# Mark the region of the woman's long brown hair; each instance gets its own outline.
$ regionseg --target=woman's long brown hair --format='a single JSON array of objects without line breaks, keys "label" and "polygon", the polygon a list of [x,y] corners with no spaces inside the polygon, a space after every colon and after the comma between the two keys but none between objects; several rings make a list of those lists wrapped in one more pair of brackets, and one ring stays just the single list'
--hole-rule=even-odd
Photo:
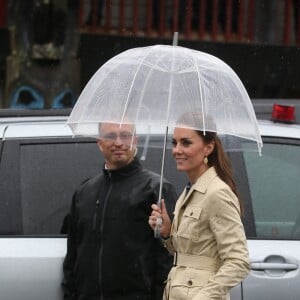
[{"label": "woman's long brown hair", "polygon": [[218,175],[231,189],[237,197],[239,201],[240,207],[241,215],[243,215],[243,206],[237,190],[237,187],[233,178],[233,176],[230,162],[228,157],[224,151],[222,144],[220,140],[215,132],[209,132],[205,131],[205,136],[202,131],[196,130],[197,134],[202,137],[206,145],[207,144],[213,142],[215,143],[214,149],[208,157],[208,163],[209,167],[214,166]]}]

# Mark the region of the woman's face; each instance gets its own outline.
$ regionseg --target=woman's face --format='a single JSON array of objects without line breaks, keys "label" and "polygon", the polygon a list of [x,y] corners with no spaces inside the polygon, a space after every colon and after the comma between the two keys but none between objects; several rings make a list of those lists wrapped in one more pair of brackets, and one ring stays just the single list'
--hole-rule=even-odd
[{"label": "woman's face", "polygon": [[204,163],[204,157],[209,155],[212,151],[214,147],[214,143],[205,144],[203,139],[195,130],[186,128],[182,128],[176,127],[174,131],[172,143],[173,144],[172,153],[175,159],[177,165],[177,169],[181,171],[185,171],[188,175],[191,182],[194,182],[209,168],[207,164]]}]

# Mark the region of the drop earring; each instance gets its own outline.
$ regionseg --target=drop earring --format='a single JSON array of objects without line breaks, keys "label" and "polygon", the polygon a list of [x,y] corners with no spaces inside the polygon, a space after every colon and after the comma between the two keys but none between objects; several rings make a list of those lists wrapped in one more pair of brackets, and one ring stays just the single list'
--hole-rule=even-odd
[{"label": "drop earring", "polygon": [[208,159],[206,155],[203,160],[204,164],[208,165],[206,164],[208,164]]}]

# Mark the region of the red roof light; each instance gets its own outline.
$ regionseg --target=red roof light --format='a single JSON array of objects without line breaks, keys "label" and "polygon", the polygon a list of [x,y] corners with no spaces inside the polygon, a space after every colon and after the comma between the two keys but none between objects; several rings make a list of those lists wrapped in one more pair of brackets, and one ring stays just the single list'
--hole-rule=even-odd
[{"label": "red roof light", "polygon": [[295,121],[295,107],[293,106],[289,106],[278,104],[274,104],[273,107],[272,116],[272,120],[276,122],[294,123]]}]

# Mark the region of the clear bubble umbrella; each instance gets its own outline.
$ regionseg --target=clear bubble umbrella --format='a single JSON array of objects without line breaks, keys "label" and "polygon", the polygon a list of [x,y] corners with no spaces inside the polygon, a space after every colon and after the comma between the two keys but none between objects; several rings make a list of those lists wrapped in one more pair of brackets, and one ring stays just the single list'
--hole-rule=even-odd
[{"label": "clear bubble umbrella", "polygon": [[[149,136],[159,134],[167,134],[177,125],[178,121],[184,115],[192,112],[202,116],[202,122],[188,122],[189,126],[199,130],[216,132],[222,141],[225,151],[256,151],[261,152],[262,144],[252,103],[244,86],[234,71],[222,60],[210,54],[179,46],[159,45],[129,49],[115,56],[100,67],[87,84],[78,99],[67,121],[74,135],[94,137],[99,138],[99,123],[128,123],[128,120],[136,125],[137,134],[145,134]],[[167,146],[165,141],[163,148]]]}]

